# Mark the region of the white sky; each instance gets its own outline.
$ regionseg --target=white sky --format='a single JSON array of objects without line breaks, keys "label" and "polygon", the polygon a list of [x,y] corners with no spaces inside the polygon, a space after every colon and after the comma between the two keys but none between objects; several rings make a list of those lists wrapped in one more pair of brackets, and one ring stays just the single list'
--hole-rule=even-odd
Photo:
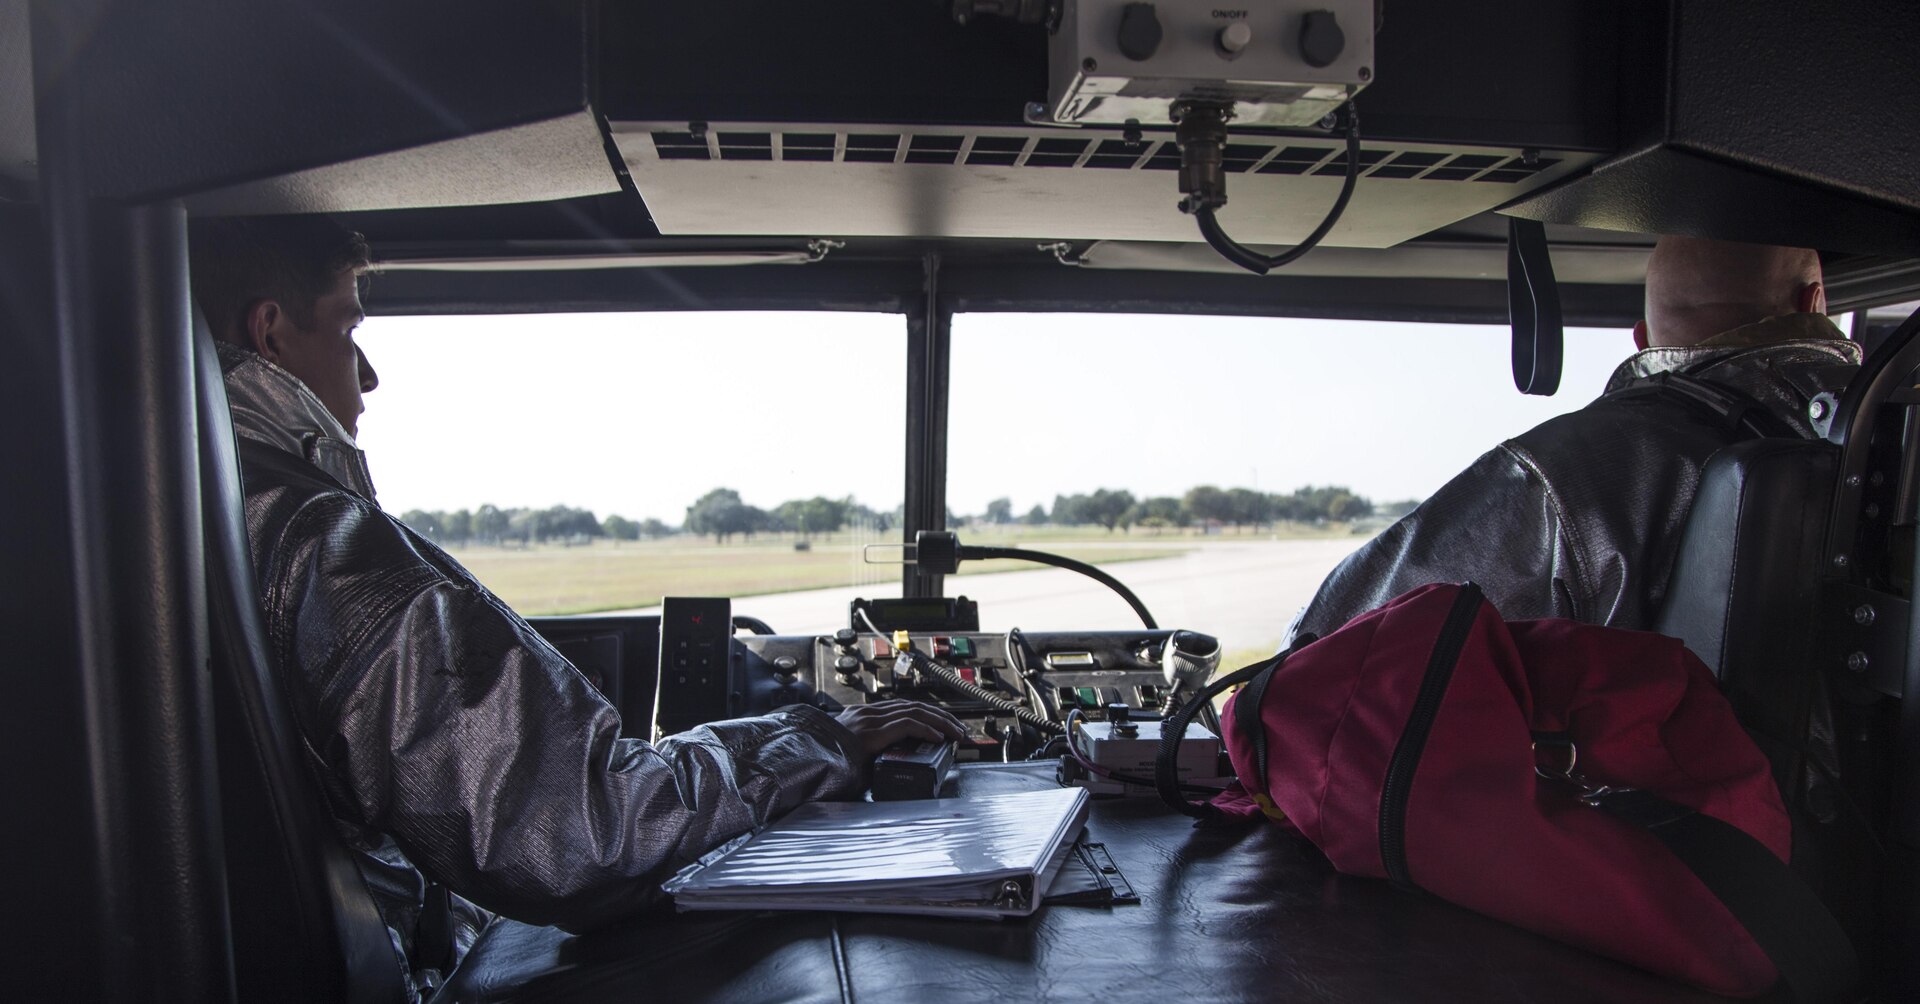
[{"label": "white sky", "polygon": [[[656,313],[368,319],[358,338],[382,378],[359,425],[381,501],[391,511],[564,504],[678,524],[692,500],[715,486],[734,487],[748,503],[769,508],[789,498],[850,495],[886,511],[903,497],[905,324],[898,315],[803,313],[660,314]],[[956,513],[977,513],[994,497],[1011,496],[1018,513],[1061,494],[1122,487],[1138,495],[1179,494],[1201,482],[1282,492],[1307,483],[1342,483],[1378,501],[1425,496],[1499,440],[1591,400],[1632,346],[1627,330],[1569,330],[1562,390],[1554,398],[1524,398],[1511,386],[1506,328],[1258,318],[983,314],[957,317],[953,340],[949,499]]]}]

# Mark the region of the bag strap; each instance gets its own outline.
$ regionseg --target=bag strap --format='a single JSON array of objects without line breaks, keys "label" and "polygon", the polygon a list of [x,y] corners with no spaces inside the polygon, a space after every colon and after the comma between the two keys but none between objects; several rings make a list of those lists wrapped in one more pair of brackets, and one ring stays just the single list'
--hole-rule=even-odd
[{"label": "bag strap", "polygon": [[1780,978],[1799,1002],[1848,1000],[1859,983],[1858,959],[1852,946],[1838,922],[1797,874],[1756,838],[1730,824],[1641,789],[1598,788],[1581,799],[1646,830],[1672,852],[1723,903],[1775,966]]},{"label": "bag strap", "polygon": [[1235,705],[1236,725],[1251,730],[1262,777],[1266,767],[1266,736],[1258,721],[1258,709],[1272,675],[1292,653],[1317,639],[1311,632],[1301,632],[1290,647],[1270,658],[1250,665],[1211,682],[1177,711],[1162,721],[1160,745],[1155,760],[1155,785],[1163,800],[1172,808],[1195,818],[1209,818],[1217,812],[1209,803],[1189,801],[1181,791],[1177,771],[1179,747],[1189,725],[1221,693],[1234,686],[1249,683],[1249,694]]}]

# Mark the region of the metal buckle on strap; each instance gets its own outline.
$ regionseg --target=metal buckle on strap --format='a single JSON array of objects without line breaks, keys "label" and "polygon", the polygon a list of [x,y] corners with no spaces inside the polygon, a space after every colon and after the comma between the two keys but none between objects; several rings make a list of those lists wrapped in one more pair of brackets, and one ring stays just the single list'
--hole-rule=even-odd
[{"label": "metal buckle on strap", "polygon": [[[1538,776],[1551,780],[1570,781],[1577,776],[1575,772],[1578,761],[1578,749],[1569,737],[1536,737],[1531,746],[1535,759],[1535,771]],[[1564,762],[1551,764],[1546,763],[1548,751],[1560,751]]]},{"label": "metal buckle on strap", "polygon": [[[1576,798],[1584,804],[1597,807],[1608,797],[1632,792],[1637,789],[1624,786],[1596,784],[1576,771],[1578,760],[1578,749],[1571,739],[1561,736],[1547,737],[1536,737],[1531,747],[1535,755],[1535,772],[1539,777],[1572,785],[1577,790]],[[1557,751],[1560,759],[1552,763],[1545,762]]]}]

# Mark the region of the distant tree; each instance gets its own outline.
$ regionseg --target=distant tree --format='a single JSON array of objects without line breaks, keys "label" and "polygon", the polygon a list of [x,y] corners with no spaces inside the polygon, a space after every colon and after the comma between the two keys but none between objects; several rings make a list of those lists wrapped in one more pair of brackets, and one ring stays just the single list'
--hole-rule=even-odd
[{"label": "distant tree", "polygon": [[1193,519],[1202,521],[1223,522],[1233,522],[1233,515],[1230,500],[1227,493],[1212,485],[1203,485],[1190,489],[1184,496],[1185,507]]},{"label": "distant tree", "polygon": [[1227,506],[1231,521],[1237,526],[1244,525],[1261,526],[1273,518],[1273,506],[1270,496],[1245,488],[1234,488],[1227,491]]},{"label": "distant tree", "polygon": [[1022,519],[1023,523],[1030,526],[1045,525],[1048,521],[1048,515],[1046,509],[1039,504],[1035,504]]},{"label": "distant tree", "polygon": [[632,541],[639,539],[641,530],[640,525],[617,514],[610,514],[601,523],[606,535],[616,540]]},{"label": "distant tree", "polygon": [[986,505],[985,516],[986,522],[996,525],[1005,525],[1013,522],[1013,504],[1009,498],[1002,497],[991,501]]},{"label": "distant tree", "polygon": [[772,512],[773,522],[778,528],[798,532],[809,538],[812,534],[836,531],[846,525],[853,503],[850,498],[837,500],[817,496],[812,499],[787,501]]},{"label": "distant tree", "polygon": [[738,493],[732,489],[716,488],[703,496],[687,509],[685,527],[690,532],[702,535],[712,534],[723,545],[732,535],[749,533],[754,518],[748,507],[742,502]]},{"label": "distant tree", "polygon": [[1172,526],[1183,527],[1190,524],[1191,518],[1180,499],[1169,497],[1155,497],[1141,500],[1132,506],[1127,523],[1157,530]]},{"label": "distant tree", "polygon": [[1081,494],[1069,495],[1056,495],[1050,514],[1050,522],[1057,525],[1080,525],[1090,522],[1086,514],[1088,496]]},{"label": "distant tree", "polygon": [[545,513],[540,510],[515,508],[509,515],[506,538],[528,544],[544,539],[546,535],[546,524]]},{"label": "distant tree", "polygon": [[486,543],[498,543],[507,537],[510,526],[510,515],[494,505],[487,504],[481,506],[474,512],[472,520],[472,531],[474,538]]},{"label": "distant tree", "polygon": [[1364,498],[1342,491],[1334,494],[1328,501],[1327,514],[1330,519],[1343,521],[1361,518],[1370,515],[1373,509],[1372,504]]},{"label": "distant tree", "polygon": [[772,514],[760,508],[751,506],[743,506],[742,525],[745,536],[751,540],[755,534],[772,531],[778,529],[778,525]]},{"label": "distant tree", "polygon": [[446,514],[442,527],[444,541],[452,541],[465,542],[473,536],[472,521],[472,513],[465,508]]},{"label": "distant tree", "polygon": [[1121,526],[1130,526],[1131,522],[1127,517],[1136,500],[1130,492],[1123,490],[1109,490],[1101,487],[1085,499],[1081,506],[1081,512],[1087,521],[1103,526],[1110,532]]},{"label": "distant tree", "polygon": [[675,530],[656,518],[649,517],[641,522],[639,529],[641,535],[648,539],[659,539],[671,535]]},{"label": "distant tree", "polygon": [[442,521],[439,513],[415,509],[404,512],[401,516],[401,521],[410,528],[430,540],[438,541]]}]

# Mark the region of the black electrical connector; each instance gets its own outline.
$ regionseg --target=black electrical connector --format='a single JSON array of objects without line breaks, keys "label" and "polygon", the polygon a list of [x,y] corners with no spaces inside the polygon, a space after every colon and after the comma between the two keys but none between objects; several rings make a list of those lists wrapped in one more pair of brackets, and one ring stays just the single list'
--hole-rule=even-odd
[{"label": "black electrical connector", "polygon": [[1148,629],[1157,629],[1157,623],[1139,598],[1119,580],[1090,564],[1050,553],[1019,548],[960,545],[956,535],[948,531],[918,531],[915,539],[913,564],[929,572],[941,575],[954,573],[961,560],[1007,559],[1028,561],[1077,572],[1109,587],[1126,601]]},{"label": "black electrical connector", "polygon": [[1181,153],[1179,179],[1183,197],[1179,209],[1194,216],[1207,243],[1230,262],[1260,275],[1293,262],[1317,246],[1338,222],[1351,199],[1360,169],[1360,136],[1357,109],[1350,99],[1339,114],[1345,123],[1346,167],[1341,191],[1323,221],[1301,242],[1278,255],[1263,255],[1233,240],[1222,228],[1214,213],[1227,202],[1224,159],[1228,123],[1233,115],[1230,106],[1217,102],[1175,102],[1170,113],[1176,125],[1176,141]]}]

